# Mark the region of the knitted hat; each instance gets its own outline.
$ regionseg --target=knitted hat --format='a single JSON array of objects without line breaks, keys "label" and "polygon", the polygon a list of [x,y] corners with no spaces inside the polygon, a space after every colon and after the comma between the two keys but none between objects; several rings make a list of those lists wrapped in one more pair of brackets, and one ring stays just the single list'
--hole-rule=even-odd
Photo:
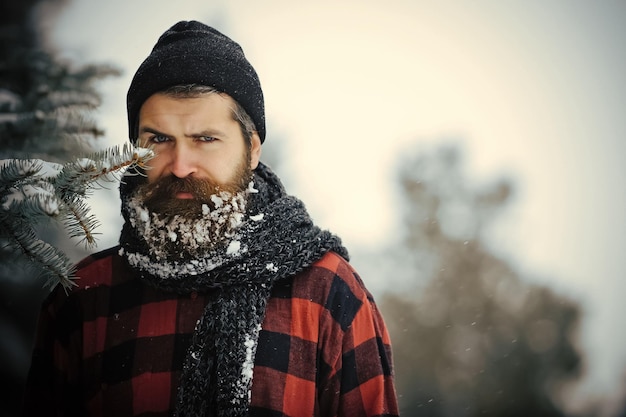
[{"label": "knitted hat", "polygon": [[262,142],[265,138],[265,122],[263,94],[257,74],[246,58],[240,45],[215,29],[196,21],[180,21],[161,35],[149,56],[142,63],[133,78],[127,94],[127,108],[129,127],[129,138],[134,142],[138,136],[138,119],[141,106],[151,95],[174,85],[187,84],[198,84],[210,86],[229,95],[241,105],[252,119]]}]

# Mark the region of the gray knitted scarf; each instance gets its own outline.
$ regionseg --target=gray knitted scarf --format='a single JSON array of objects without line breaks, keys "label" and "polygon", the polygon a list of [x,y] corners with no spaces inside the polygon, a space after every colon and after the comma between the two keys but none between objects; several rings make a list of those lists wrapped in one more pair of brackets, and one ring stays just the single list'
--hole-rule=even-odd
[{"label": "gray knitted scarf", "polygon": [[184,364],[175,407],[175,416],[246,416],[249,408],[253,366],[259,333],[272,287],[276,281],[291,277],[308,267],[329,251],[335,251],[348,260],[348,254],[338,237],[315,226],[301,201],[294,197],[288,196],[279,180],[267,166],[259,164],[253,176],[254,192],[249,195],[247,210],[241,226],[230,240],[212,250],[205,259],[171,260],[155,257],[147,243],[130,220],[129,201],[138,179],[126,176],[121,186],[122,210],[125,222],[120,239],[122,255],[143,281],[163,291],[185,294],[195,291],[209,293],[209,300],[196,326]]}]

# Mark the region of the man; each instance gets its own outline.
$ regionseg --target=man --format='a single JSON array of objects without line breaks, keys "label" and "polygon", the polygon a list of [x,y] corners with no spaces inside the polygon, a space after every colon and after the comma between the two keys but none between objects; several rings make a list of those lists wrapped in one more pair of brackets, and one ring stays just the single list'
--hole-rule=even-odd
[{"label": "man", "polygon": [[349,255],[338,237],[314,225],[300,200],[286,194],[278,178],[259,159],[266,134],[263,97],[258,77],[237,43],[212,28],[191,20],[177,23],[164,33],[134,76],[127,97],[129,133],[132,142],[153,147],[156,153],[145,172],[127,172],[120,186],[124,223],[119,246],[96,254],[78,264],[78,286],[67,295],[58,287],[43,305],[24,404],[24,415],[157,416],[390,416],[398,414],[392,376],[391,352],[387,330],[370,294],[347,261]]}]

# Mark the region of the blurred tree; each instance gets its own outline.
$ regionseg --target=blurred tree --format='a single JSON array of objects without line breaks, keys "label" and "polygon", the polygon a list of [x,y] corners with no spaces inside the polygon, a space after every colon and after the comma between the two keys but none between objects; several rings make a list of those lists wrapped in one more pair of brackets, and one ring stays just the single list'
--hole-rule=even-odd
[{"label": "blurred tree", "polygon": [[418,281],[426,284],[401,293],[387,293],[381,302],[393,341],[399,395],[403,416],[561,416],[565,413],[560,408],[560,392],[564,385],[579,375],[581,359],[572,342],[580,314],[577,304],[558,295],[547,288],[528,283],[505,261],[501,259],[487,246],[485,236],[489,226],[511,194],[512,188],[509,182],[501,181],[479,189],[470,189],[462,174],[459,150],[453,147],[442,147],[434,152],[411,155],[400,165],[400,189],[404,205],[403,222],[406,226],[402,244],[390,251],[398,262],[403,262]]},{"label": "blurred tree", "polygon": [[[100,105],[100,95],[94,87],[95,82],[106,77],[119,74],[118,69],[105,65],[88,65],[79,67],[57,60],[52,53],[41,48],[37,42],[37,23],[34,19],[37,3],[56,3],[50,0],[37,2],[2,2],[0,10],[3,17],[0,28],[0,103],[0,136],[3,140],[0,149],[0,158],[44,157],[54,161],[62,161],[94,148],[94,141],[104,133],[91,118],[89,112]],[[15,3],[30,5],[32,9],[19,8],[19,13],[11,10],[16,9]],[[7,22],[7,17],[15,19]]]},{"label": "blurred tree", "polygon": [[[73,66],[55,58],[54,53],[42,47],[41,21],[67,2],[61,0],[0,1],[0,159],[15,158],[38,158],[50,161],[62,162],[94,149],[97,140],[103,133],[89,115],[89,111],[100,105],[100,96],[93,85],[102,78],[118,74],[117,69],[104,65]],[[0,353],[0,382],[3,387],[0,414],[8,416],[17,414],[26,373],[28,369],[35,321],[40,302],[47,292],[38,276],[39,272],[7,245],[7,231],[3,228],[0,232]],[[68,245],[63,234],[52,226],[40,231],[51,245],[56,247],[65,246],[72,248],[75,244]]]}]

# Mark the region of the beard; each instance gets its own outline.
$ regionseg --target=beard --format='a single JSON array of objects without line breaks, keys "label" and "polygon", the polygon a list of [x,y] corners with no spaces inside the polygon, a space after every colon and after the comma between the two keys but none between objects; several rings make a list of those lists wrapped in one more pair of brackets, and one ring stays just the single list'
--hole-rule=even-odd
[{"label": "beard", "polygon": [[[232,178],[224,184],[219,184],[207,179],[190,177],[180,178],[170,175],[159,179],[153,183],[141,185],[136,193],[142,198],[147,209],[164,217],[172,217],[179,216],[191,219],[200,219],[207,210],[215,210],[220,203],[221,195],[227,196],[234,195],[243,191],[247,188],[252,178],[252,171],[250,167],[250,155],[248,151],[236,168]],[[188,193],[192,195],[193,199],[180,199],[175,197],[178,193]]]},{"label": "beard", "polygon": [[[228,182],[219,184],[210,180],[190,177],[178,178],[172,175],[161,178],[152,183],[139,185],[129,200],[130,221],[140,239],[144,239],[157,259],[183,260],[203,256],[220,245],[226,247],[236,241],[236,231],[241,226],[246,209],[249,194],[253,187],[249,152],[241,162]],[[180,192],[192,194],[193,199],[179,199],[175,197]]]}]

